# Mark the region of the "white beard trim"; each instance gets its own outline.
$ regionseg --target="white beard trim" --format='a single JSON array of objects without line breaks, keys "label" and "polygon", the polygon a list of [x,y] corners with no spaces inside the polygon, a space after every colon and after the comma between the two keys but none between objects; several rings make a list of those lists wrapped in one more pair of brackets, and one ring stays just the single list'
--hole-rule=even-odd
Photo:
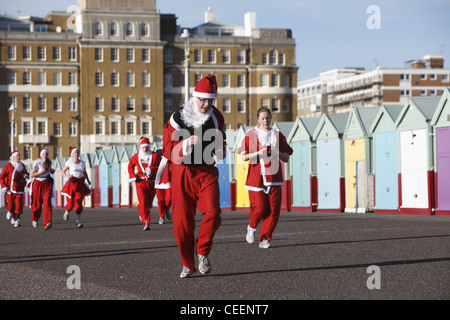
[{"label": "white beard trim", "polygon": [[258,139],[258,140],[262,146],[266,146],[269,145],[273,147],[275,146],[277,141],[276,134],[274,129],[269,130],[271,131],[266,131],[259,129],[258,125],[257,127],[255,127],[257,133]]},{"label": "white beard trim", "polygon": [[206,113],[202,113],[199,111],[195,100],[197,98],[191,98],[188,103],[184,106],[181,113],[181,117],[183,121],[186,125],[190,127],[197,128],[201,127],[210,117],[212,112],[212,108],[209,109]]},{"label": "white beard trim", "polygon": [[14,166],[15,170],[20,172],[24,170],[23,169],[24,167],[22,162],[17,162],[11,161],[12,165]]}]

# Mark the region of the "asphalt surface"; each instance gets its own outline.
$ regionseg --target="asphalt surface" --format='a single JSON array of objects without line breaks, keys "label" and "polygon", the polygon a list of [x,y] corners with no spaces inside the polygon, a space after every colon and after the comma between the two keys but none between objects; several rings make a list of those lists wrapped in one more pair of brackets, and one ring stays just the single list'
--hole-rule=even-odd
[{"label": "asphalt surface", "polygon": [[[257,243],[250,245],[245,241],[248,211],[222,211],[222,224],[215,237],[211,254],[212,272],[208,275],[202,275],[198,272],[191,278],[183,279],[179,277],[182,268],[177,245],[172,232],[172,223],[158,224],[157,209],[152,209],[151,229],[144,232],[136,209],[86,209],[82,216],[84,228],[76,229],[73,212],[68,222],[62,219],[63,209],[54,209],[52,230],[42,230],[42,219],[37,229],[31,226],[30,209],[25,209],[21,219],[21,227],[15,228],[5,218],[6,209],[2,208],[0,214],[0,300],[158,300],[162,301],[181,300],[183,304],[191,301],[190,307],[207,300],[232,301],[249,301],[253,304],[266,301],[327,300],[448,300],[450,296],[450,217],[376,214],[317,213],[283,212],[272,239],[273,249],[259,249]],[[199,212],[196,216],[198,226],[202,217]],[[177,313],[187,310],[175,307]]]}]

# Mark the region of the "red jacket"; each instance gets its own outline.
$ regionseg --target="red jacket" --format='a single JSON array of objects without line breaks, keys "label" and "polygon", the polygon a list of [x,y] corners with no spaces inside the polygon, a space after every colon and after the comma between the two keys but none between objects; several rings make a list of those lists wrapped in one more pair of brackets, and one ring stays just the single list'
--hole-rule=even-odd
[{"label": "red jacket", "polygon": [[[129,181],[132,182],[136,180],[147,179],[154,181],[158,170],[159,165],[161,161],[161,156],[156,152],[150,152],[151,156],[150,157],[151,161],[150,164],[143,164],[139,157],[139,152],[138,152],[132,156],[128,165]],[[147,170],[148,167],[151,170]]]},{"label": "red jacket", "polygon": [[26,177],[28,174],[24,164],[22,163],[23,168],[20,172],[16,170],[11,162],[10,162],[4,166],[0,175],[0,182],[2,190],[5,191],[7,187],[12,193],[23,194],[26,184],[27,184]]}]

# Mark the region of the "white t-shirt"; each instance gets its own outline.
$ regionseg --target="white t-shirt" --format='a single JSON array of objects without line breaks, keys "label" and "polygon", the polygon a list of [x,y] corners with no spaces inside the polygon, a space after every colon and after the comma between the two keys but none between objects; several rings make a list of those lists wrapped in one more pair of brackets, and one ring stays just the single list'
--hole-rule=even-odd
[{"label": "white t-shirt", "polygon": [[73,158],[68,158],[70,159],[66,161],[65,166],[69,168],[69,175],[71,175],[76,178],[80,178],[84,177],[83,171],[84,172],[85,170],[85,163],[84,161],[80,159],[80,163],[78,164],[75,163],[72,159]]},{"label": "white t-shirt", "polygon": [[[44,168],[45,168],[45,164],[41,159],[37,159],[33,164],[32,169],[34,169],[36,173],[41,171],[43,167]],[[45,170],[43,173],[37,176],[34,177],[36,178],[44,178],[51,174],[50,173],[48,170]],[[52,167],[53,166],[50,166],[50,171]]]}]

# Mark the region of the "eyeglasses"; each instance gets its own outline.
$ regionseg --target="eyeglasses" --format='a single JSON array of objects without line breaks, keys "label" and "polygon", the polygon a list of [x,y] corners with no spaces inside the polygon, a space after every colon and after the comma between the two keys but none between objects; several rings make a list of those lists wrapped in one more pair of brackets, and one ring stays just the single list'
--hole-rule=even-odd
[{"label": "eyeglasses", "polygon": [[204,104],[204,103],[209,102],[210,104],[214,104],[215,99],[198,98],[197,98],[198,100]]}]

